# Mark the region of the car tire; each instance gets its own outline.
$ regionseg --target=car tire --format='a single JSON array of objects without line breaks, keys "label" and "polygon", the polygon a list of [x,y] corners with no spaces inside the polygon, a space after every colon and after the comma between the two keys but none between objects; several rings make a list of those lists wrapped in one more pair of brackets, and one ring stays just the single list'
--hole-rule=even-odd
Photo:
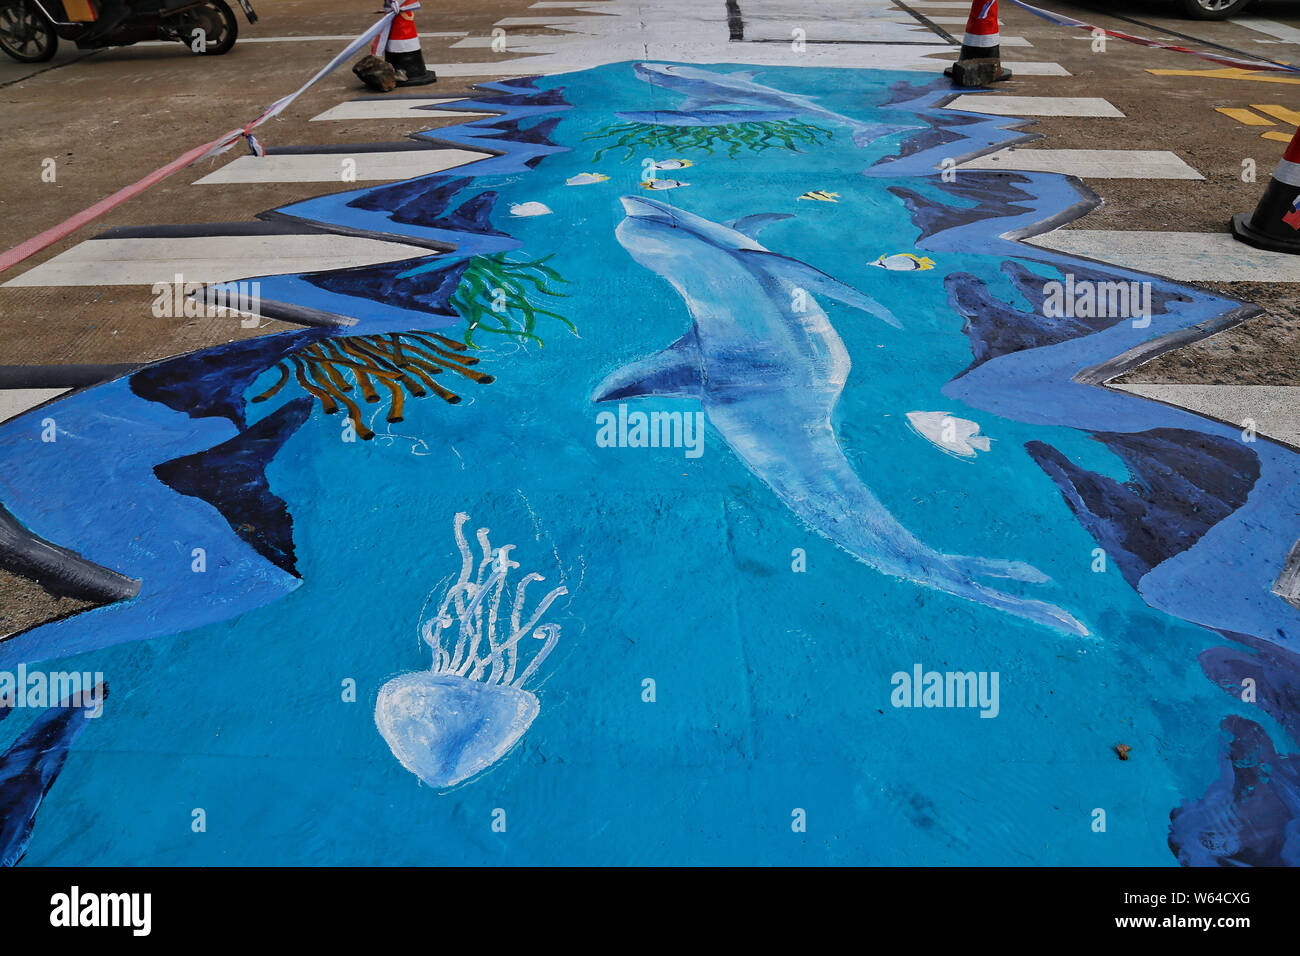
[{"label": "car tire", "polygon": [[1192,19],[1207,20],[1220,20],[1239,13],[1252,0],[1179,0],[1179,5],[1184,15]]}]

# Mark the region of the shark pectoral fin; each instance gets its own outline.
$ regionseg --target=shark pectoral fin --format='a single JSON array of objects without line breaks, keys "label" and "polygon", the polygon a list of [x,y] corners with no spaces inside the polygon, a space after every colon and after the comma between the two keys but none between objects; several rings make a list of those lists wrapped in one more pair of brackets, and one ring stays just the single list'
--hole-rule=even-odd
[{"label": "shark pectoral fin", "polygon": [[1052,578],[1033,566],[1023,561],[996,559],[972,556],[948,555],[946,560],[970,577],[986,576],[1003,578],[1037,584],[1050,583]]},{"label": "shark pectoral fin", "polygon": [[815,296],[825,296],[870,313],[893,327],[902,328],[901,322],[885,307],[870,297],[803,262],[768,251],[742,250],[740,255],[761,256],[767,257],[764,261],[771,271]]},{"label": "shark pectoral fin", "polygon": [[699,354],[694,328],[687,334],[664,350],[636,361],[609,374],[592,393],[592,402],[602,402],[640,396],[685,397],[699,397],[702,391],[702,381],[699,364]]},{"label": "shark pectoral fin", "polygon": [[768,225],[774,222],[794,218],[791,214],[773,213],[762,213],[743,217],[724,224],[729,228],[751,239],[756,239],[759,232]]}]

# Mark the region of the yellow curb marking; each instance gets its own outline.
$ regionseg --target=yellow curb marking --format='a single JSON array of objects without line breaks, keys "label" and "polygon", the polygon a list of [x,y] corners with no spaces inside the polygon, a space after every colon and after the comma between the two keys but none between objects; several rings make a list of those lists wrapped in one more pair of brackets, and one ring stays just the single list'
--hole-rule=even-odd
[{"label": "yellow curb marking", "polygon": [[1234,108],[1216,107],[1215,110],[1245,125],[1252,126],[1271,126],[1275,125],[1272,121],[1258,115],[1245,108]]},{"label": "yellow curb marking", "polygon": [[1300,114],[1293,110],[1277,105],[1263,105],[1251,104],[1251,108],[1295,126],[1300,126]]},{"label": "yellow curb marking", "polygon": [[1237,68],[1220,68],[1222,69],[1201,70],[1146,69],[1149,74],[1163,76],[1181,76],[1245,80],[1249,81],[1300,85],[1300,77],[1292,75],[1280,75],[1276,73],[1248,70]]}]

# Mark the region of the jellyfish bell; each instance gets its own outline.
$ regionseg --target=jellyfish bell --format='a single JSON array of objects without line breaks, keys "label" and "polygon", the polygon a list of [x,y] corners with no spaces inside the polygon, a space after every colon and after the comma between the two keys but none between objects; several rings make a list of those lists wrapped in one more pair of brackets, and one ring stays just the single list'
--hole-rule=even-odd
[{"label": "jellyfish bell", "polygon": [[451,674],[416,672],[392,679],[380,690],[375,715],[377,728],[402,766],[435,789],[448,789],[474,777],[504,757],[526,732],[541,709],[534,693],[511,685],[488,684]]},{"label": "jellyfish bell", "polygon": [[[401,764],[430,786],[447,790],[475,776],[500,760],[520,740],[540,711],[539,699],[523,686],[538,670],[559,640],[559,625],[538,623],[551,604],[568,590],[561,584],[549,592],[525,620],[524,607],[528,585],[545,579],[534,571],[520,579],[508,608],[502,609],[510,571],[521,566],[509,558],[512,544],[493,550],[485,527],[477,535],[483,556],[476,566],[462,530],[468,515],[456,514],[455,535],[463,559],[459,578],[448,588],[437,611],[417,628],[421,638],[434,651],[431,670],[401,675],[387,682],[380,690],[375,709],[375,725]],[[542,643],[519,646],[528,634]]]}]

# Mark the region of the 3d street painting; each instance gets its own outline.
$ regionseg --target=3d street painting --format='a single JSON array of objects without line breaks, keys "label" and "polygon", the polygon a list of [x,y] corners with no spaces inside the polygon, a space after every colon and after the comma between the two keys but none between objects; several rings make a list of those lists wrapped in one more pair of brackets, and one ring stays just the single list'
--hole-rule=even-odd
[{"label": "3d street painting", "polygon": [[[95,606],[0,640],[0,672],[73,671],[114,688],[95,716],[47,690],[8,710],[0,778],[4,863],[664,863],[1297,864],[1300,677],[1300,456],[1263,436],[1104,387],[1122,369],[1253,313],[1239,302],[1018,242],[1083,215],[1096,201],[1080,183],[1057,175],[955,169],[965,159],[1024,137],[1008,119],[942,109],[951,89],[909,73],[645,63],[492,84],[453,108],[490,114],[423,136],[491,154],[461,170],[297,202],[229,232],[324,231],[401,241],[429,252],[402,262],[260,278],[261,312],[304,326],[159,363],[29,412],[0,428],[3,566]],[[1130,314],[1096,306],[1097,289],[1129,291]]]}]

